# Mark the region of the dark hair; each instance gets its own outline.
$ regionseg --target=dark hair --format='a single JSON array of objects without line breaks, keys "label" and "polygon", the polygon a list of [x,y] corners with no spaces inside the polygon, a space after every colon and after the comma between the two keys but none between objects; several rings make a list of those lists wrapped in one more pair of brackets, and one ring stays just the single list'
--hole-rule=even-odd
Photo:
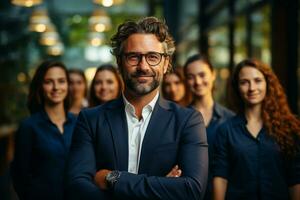
[{"label": "dark hair", "polygon": [[98,73],[106,70],[112,72],[115,76],[117,80],[119,87],[118,97],[121,95],[124,88],[124,84],[120,74],[117,68],[110,64],[103,64],[97,68],[96,72],[90,86],[89,104],[90,107],[93,107],[102,104],[102,103],[96,96],[94,87],[95,85],[95,78],[97,74]]},{"label": "dark hair", "polygon": [[84,95],[87,96],[88,90],[87,80],[85,75],[83,71],[84,70],[78,69],[70,69],[68,70],[69,76],[69,78],[71,74],[76,74],[82,77],[83,80],[85,85],[85,91]]},{"label": "dark hair", "polygon": [[187,106],[190,103],[191,99],[191,94],[187,86],[186,87],[184,72],[182,67],[175,67],[170,73],[169,71],[166,75],[165,73],[162,84],[162,88],[161,89],[163,97],[167,99],[167,100],[171,100],[166,91],[166,87],[165,78],[168,74],[169,75],[173,74],[177,76],[182,84],[184,85],[185,93],[185,94],[182,100],[180,100],[179,104],[183,106]]},{"label": "dark hair", "polygon": [[112,37],[111,41],[112,49],[112,54],[116,56],[117,60],[117,63],[120,64],[121,63],[124,44],[129,36],[136,33],[153,34],[155,35],[159,42],[163,43],[165,53],[167,53],[170,57],[169,65],[168,67],[168,71],[170,71],[172,67],[172,56],[175,50],[175,46],[174,41],[168,30],[168,27],[164,21],[162,21],[155,17],[146,17],[136,22],[134,21],[128,21],[120,25],[116,34]]},{"label": "dark hair", "polygon": [[212,73],[214,70],[214,68],[207,56],[199,54],[194,54],[196,55],[193,55],[189,57],[184,65],[184,73],[186,77],[187,73],[187,69],[188,65],[196,61],[200,61],[208,65],[208,66]]},{"label": "dark hair", "polygon": [[[69,81],[68,72],[64,64],[61,62],[51,60],[47,60],[47,61],[42,62],[38,67],[34,75],[29,87],[29,92],[27,106],[31,114],[35,113],[44,109],[44,103],[45,103],[43,91],[43,84],[44,78],[46,74],[49,69],[54,67],[58,67],[64,70],[65,74],[66,74],[67,82],[69,85]],[[64,108],[65,112],[67,112],[70,106],[69,93],[67,93],[67,97],[64,100]]]},{"label": "dark hair", "polygon": [[278,144],[282,152],[283,152],[287,155],[294,155],[299,148],[295,139],[297,136],[299,140],[300,132],[300,120],[295,117],[292,113],[288,105],[287,99],[284,91],[278,79],[269,66],[255,59],[246,59],[238,63],[233,72],[231,79],[231,95],[230,95],[234,110],[239,113],[244,113],[245,109],[245,105],[240,95],[239,88],[239,74],[241,70],[245,67],[252,67],[260,71],[263,75],[266,81],[267,85],[267,89],[265,98],[262,103],[262,115],[263,123],[268,132],[268,134],[272,136]]}]

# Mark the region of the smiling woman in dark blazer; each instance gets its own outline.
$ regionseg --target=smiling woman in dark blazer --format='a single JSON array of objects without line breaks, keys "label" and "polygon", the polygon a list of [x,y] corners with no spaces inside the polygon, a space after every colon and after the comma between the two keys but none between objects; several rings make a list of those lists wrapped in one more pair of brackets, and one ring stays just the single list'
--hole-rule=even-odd
[{"label": "smiling woman in dark blazer", "polygon": [[21,200],[44,200],[48,199],[55,200],[63,200],[64,189],[63,184],[65,164],[71,141],[73,129],[76,119],[72,114],[67,113],[68,107],[68,80],[67,71],[63,63],[51,61],[44,61],[38,68],[30,85],[28,100],[28,107],[31,115],[21,123],[16,135],[15,148],[15,154],[11,169],[14,186],[18,195]]}]

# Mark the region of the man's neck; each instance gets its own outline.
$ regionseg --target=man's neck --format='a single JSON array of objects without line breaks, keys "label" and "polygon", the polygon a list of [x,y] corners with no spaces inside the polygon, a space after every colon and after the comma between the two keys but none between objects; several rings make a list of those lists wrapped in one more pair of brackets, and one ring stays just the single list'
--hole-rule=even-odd
[{"label": "man's neck", "polygon": [[141,118],[142,116],[142,112],[143,108],[151,102],[157,94],[158,92],[158,88],[145,95],[137,95],[132,92],[128,90],[126,90],[124,91],[124,95],[129,102],[133,105],[135,109],[135,113],[138,118]]}]

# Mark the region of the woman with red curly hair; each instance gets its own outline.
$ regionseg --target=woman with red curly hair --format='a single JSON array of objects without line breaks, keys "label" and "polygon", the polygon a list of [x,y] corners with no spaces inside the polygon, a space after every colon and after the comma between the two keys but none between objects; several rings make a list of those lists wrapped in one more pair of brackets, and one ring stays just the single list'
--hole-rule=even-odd
[{"label": "woman with red curly hair", "polygon": [[234,70],[231,83],[233,93],[231,96],[238,114],[229,120],[220,127],[214,144],[213,169],[213,195],[215,200],[223,199],[228,199],[233,200],[237,199],[250,200],[260,199],[285,200],[287,199],[300,200],[300,154],[299,150],[300,128],[300,121],[290,111],[284,91],[277,78],[269,67],[257,60],[253,59],[246,59],[239,63]]}]

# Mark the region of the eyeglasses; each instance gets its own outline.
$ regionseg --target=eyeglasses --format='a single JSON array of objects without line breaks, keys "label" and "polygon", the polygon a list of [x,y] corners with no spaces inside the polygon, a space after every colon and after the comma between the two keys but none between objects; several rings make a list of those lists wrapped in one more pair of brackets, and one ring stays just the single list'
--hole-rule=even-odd
[{"label": "eyeglasses", "polygon": [[153,52],[149,52],[144,54],[135,52],[129,52],[127,53],[123,53],[123,55],[127,63],[132,66],[137,66],[141,61],[143,56],[145,57],[146,61],[150,66],[154,66],[158,65],[161,61],[163,56],[165,57],[169,55],[165,53]]}]

